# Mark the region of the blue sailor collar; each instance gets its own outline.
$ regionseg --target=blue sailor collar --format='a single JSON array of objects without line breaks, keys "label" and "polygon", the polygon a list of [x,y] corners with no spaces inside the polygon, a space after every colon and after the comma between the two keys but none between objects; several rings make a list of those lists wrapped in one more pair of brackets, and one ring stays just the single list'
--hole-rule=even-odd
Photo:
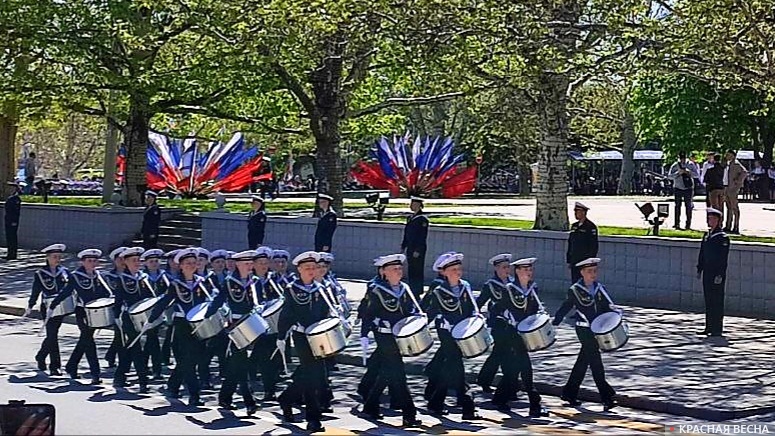
[{"label": "blue sailor collar", "polygon": [[39,271],[40,271],[51,277],[55,278],[61,275],[67,276],[67,269],[60,265],[59,264],[56,268],[54,273],[51,272],[49,267],[48,266],[40,268]]},{"label": "blue sailor collar", "polygon": [[403,282],[399,282],[398,289],[394,289],[387,281],[379,279],[373,283],[373,287],[374,287],[392,296],[397,299],[399,299],[406,293],[407,285]]},{"label": "blue sailor collar", "polygon": [[462,295],[470,290],[470,285],[466,280],[461,279],[458,286],[452,287],[446,279],[440,280],[439,286],[444,292],[449,294],[457,298],[461,298]]},{"label": "blue sailor collar", "polygon": [[573,285],[586,292],[594,298],[598,292],[602,289],[604,289],[602,285],[598,281],[594,282],[590,288],[587,288],[584,284],[583,277]]},{"label": "blue sailor collar", "polygon": [[501,280],[497,275],[495,275],[489,279],[486,283],[487,284],[493,284],[497,285],[501,287],[505,287],[509,284],[515,282],[514,278],[510,275],[507,277],[506,281]]},{"label": "blue sailor collar", "polygon": [[186,281],[182,275],[175,279],[175,283],[183,287],[189,291],[193,292],[204,280],[204,278],[200,276],[195,275],[194,279],[190,284]]},{"label": "blue sailor collar", "polygon": [[94,275],[88,275],[83,267],[81,266],[76,269],[73,274],[76,275],[89,279],[93,279],[97,278],[97,274],[96,269]]},{"label": "blue sailor collar", "polygon": [[515,280],[510,283],[524,296],[528,296],[530,293],[534,291],[536,287],[536,283],[534,281],[530,281],[528,284],[527,289],[522,288],[519,282]]},{"label": "blue sailor collar", "polygon": [[308,285],[303,284],[302,282],[297,280],[293,282],[292,287],[295,291],[305,292],[310,294],[318,291],[321,289],[321,285],[314,281]]}]

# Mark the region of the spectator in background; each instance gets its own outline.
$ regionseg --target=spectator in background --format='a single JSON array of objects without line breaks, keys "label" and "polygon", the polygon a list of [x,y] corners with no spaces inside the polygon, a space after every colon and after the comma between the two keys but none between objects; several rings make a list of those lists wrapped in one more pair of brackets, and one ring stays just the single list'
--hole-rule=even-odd
[{"label": "spectator in background", "polygon": [[681,208],[682,202],[685,206],[686,210],[686,225],[685,227],[688,231],[691,227],[693,205],[692,200],[694,192],[694,179],[699,178],[699,172],[696,164],[688,159],[685,152],[680,152],[678,160],[672,164],[668,173],[669,177],[673,180],[673,187],[675,203],[675,215],[674,228],[680,230]]},{"label": "spectator in background", "polygon": [[710,207],[720,210],[723,210],[725,186],[724,183],[724,177],[726,172],[721,159],[721,155],[715,155],[711,158],[712,166],[706,169],[702,183],[706,186],[707,197],[706,195],[707,201]]},{"label": "spectator in background", "polygon": [[37,169],[36,153],[31,151],[29,155],[25,162],[24,167],[25,177],[25,181],[27,185],[25,188],[25,192],[29,194],[31,192],[35,178],[37,174]]},{"label": "spectator in background", "polygon": [[[706,191],[708,189],[706,185],[705,178],[706,173],[709,169],[713,168],[715,162],[714,158],[715,156],[713,152],[708,152],[706,155],[706,159],[702,166],[700,173],[700,179],[705,187],[706,186]],[[706,207],[710,205],[710,197],[709,192],[706,196]]]},{"label": "spectator in background", "polygon": [[754,193],[754,198],[760,201],[764,201],[766,197],[763,192],[768,192],[768,190],[763,189],[764,183],[767,183],[768,178],[767,178],[765,170],[762,166],[760,161],[756,160],[754,163],[754,167],[751,172],[752,182],[752,189]]},{"label": "spectator in background", "polygon": [[767,171],[768,175],[769,183],[769,199],[771,203],[775,201],[775,165],[771,165]]},{"label": "spectator in background", "polygon": [[[739,233],[740,211],[738,203],[738,196],[741,189],[747,176],[747,171],[743,165],[736,159],[736,153],[730,149],[725,156],[727,163],[724,174],[723,180],[725,187],[726,223],[724,230],[730,233]],[[718,209],[723,211],[722,207]]]}]

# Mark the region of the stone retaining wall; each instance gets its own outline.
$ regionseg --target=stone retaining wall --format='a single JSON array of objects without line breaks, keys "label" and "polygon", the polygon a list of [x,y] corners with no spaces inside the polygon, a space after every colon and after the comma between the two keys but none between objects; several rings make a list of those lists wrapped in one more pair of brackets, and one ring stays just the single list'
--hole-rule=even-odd
[{"label": "stone retaining wall", "polygon": [[[65,243],[69,252],[76,252],[86,248],[98,248],[104,251],[109,250],[126,241],[134,238],[140,232],[144,208],[101,208],[81,206],[68,206],[45,204],[23,204],[20,219],[18,234],[20,248],[31,249],[39,249],[54,243]],[[183,211],[180,209],[162,209],[162,221]],[[0,204],[0,222],[4,223],[4,206]],[[0,244],[6,245],[4,230],[0,232]]]},{"label": "stone retaining wall", "polygon": [[[649,237],[600,237],[600,255],[603,259],[601,279],[617,303],[686,311],[703,310],[702,284],[696,277],[696,264],[700,241]],[[502,252],[510,252],[519,257],[535,256],[539,258],[536,268],[537,279],[542,291],[555,298],[563,296],[569,282],[569,274],[565,261],[567,234],[563,232],[508,230],[436,225],[432,224],[426,261],[426,282],[434,277],[430,267],[437,255],[453,250],[465,253],[465,277],[477,287],[492,273],[487,261],[492,255]],[[729,273],[726,291],[727,313],[744,316],[775,319],[775,246],[749,243],[733,243],[729,258]],[[368,279],[374,275],[372,259],[379,255],[398,252],[402,238],[403,224],[356,220],[340,220],[333,242],[333,251],[336,256],[335,269],[342,277]],[[275,248],[282,248],[294,253],[312,249],[316,220],[311,218],[269,216],[265,244]],[[218,248],[241,250],[247,247],[246,216],[224,213],[204,213],[203,218],[203,246],[211,249]]]}]

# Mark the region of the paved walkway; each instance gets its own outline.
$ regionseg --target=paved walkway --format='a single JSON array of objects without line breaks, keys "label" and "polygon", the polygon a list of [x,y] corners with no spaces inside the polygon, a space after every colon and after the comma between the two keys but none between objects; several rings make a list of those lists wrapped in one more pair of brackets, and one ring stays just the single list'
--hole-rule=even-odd
[{"label": "paved walkway", "polygon": [[[604,355],[608,380],[620,395],[620,403],[629,407],[712,420],[727,420],[758,415],[775,417],[775,327],[775,322],[727,316],[725,324],[727,335],[723,338],[700,338],[693,334],[704,325],[702,315],[636,307],[625,307],[625,314],[630,326],[631,341],[621,350]],[[578,350],[578,343],[571,325],[560,326],[558,342],[550,349],[533,354],[535,378],[542,392],[557,396],[568,375]],[[0,263],[0,312],[15,315],[22,314],[28,296],[31,273],[41,260],[39,255],[23,255],[23,260]],[[350,345],[341,358],[344,363],[361,364],[360,348],[354,336]],[[354,302],[359,301],[365,289],[363,282],[344,281]],[[407,361],[413,374],[419,374],[423,364],[433,356],[431,352]],[[590,373],[583,384],[582,399],[594,400],[596,393]],[[487,355],[466,361],[467,371],[470,377],[477,373]],[[558,301],[544,301],[551,312],[558,307]]]}]

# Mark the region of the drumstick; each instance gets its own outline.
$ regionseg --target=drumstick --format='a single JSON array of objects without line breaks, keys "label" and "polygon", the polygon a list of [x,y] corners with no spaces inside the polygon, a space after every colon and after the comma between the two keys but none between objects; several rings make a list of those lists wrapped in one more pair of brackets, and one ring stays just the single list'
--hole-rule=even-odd
[{"label": "drumstick", "polygon": [[415,297],[410,287],[406,285],[406,290],[411,299],[413,303],[416,307],[421,315],[425,315],[425,314]]},{"label": "drumstick", "polygon": [[141,330],[138,334],[136,338],[133,340],[127,348],[131,349],[142,336],[148,329],[149,325],[150,324],[146,321]]},{"label": "drumstick", "polygon": [[157,297],[157,296],[153,288],[148,281],[148,277],[147,276],[142,279],[143,282],[146,286],[151,292],[153,296],[153,297]]},{"label": "drumstick", "polygon": [[98,280],[106,290],[110,293],[110,297],[114,297],[113,289],[109,286],[107,284],[102,277],[98,271],[95,271],[95,274]]},{"label": "drumstick", "polygon": [[476,302],[476,300],[470,287],[471,286],[466,286],[466,290],[470,297],[476,313],[481,313],[479,308]]}]

